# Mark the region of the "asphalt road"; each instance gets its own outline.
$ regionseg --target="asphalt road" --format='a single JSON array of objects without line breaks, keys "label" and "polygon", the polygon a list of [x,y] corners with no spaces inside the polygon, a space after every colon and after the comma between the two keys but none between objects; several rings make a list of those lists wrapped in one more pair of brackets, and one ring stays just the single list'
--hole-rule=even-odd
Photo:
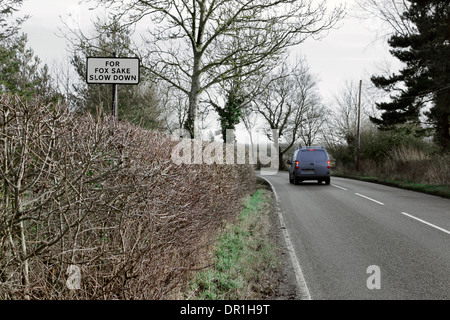
[{"label": "asphalt road", "polygon": [[450,200],[382,185],[340,178],[332,177],[330,185],[305,182],[300,185],[289,184],[288,173],[282,172],[275,175],[264,175],[276,192],[282,217],[304,280],[309,298],[317,299],[450,299]]}]

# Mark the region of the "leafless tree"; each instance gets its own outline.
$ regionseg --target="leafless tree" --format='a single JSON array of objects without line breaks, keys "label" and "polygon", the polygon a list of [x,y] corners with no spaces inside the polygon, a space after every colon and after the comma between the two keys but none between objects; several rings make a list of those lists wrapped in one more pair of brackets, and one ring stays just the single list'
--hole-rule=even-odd
[{"label": "leafless tree", "polygon": [[[286,62],[277,70],[267,77],[267,90],[256,98],[253,108],[257,112],[264,118],[267,125],[268,133],[268,137],[278,144],[278,138],[269,136],[272,129],[278,130],[279,140],[283,142],[284,148],[279,150],[279,161],[280,169],[283,169],[283,157],[305,132],[308,125],[313,125],[313,119],[307,119],[307,117],[318,118],[318,114],[320,105],[318,97],[316,80],[310,72],[305,60],[297,60],[296,64],[292,67]],[[310,137],[318,129],[308,128]]]},{"label": "leafless tree", "polygon": [[404,0],[357,0],[356,3],[360,10],[363,14],[358,17],[370,18],[374,18],[379,21],[383,22],[387,27],[382,31],[385,33],[378,36],[387,37],[393,33],[402,34],[411,34],[414,28],[411,24],[409,20],[402,15],[406,11],[410,4]]},{"label": "leafless tree", "polygon": [[162,119],[164,128],[169,134],[173,134],[177,130],[183,129],[183,126],[187,116],[187,105],[186,96],[181,92],[177,89],[169,86],[165,86],[161,85],[160,87],[161,103],[163,111]]},{"label": "leafless tree", "polygon": [[[359,81],[346,81],[340,90],[334,96],[329,107],[330,111],[330,115],[328,119],[329,129],[329,133],[327,137],[328,144],[343,143],[351,144],[355,142],[357,131],[358,114],[359,92]],[[362,89],[361,114],[361,127],[370,126],[369,116],[374,112],[370,110],[372,99],[371,97],[376,93],[373,89],[368,80],[362,82],[363,86]]]},{"label": "leafless tree", "polygon": [[[97,0],[98,3],[107,5],[121,17],[127,17],[130,24],[147,23],[146,17],[150,18],[147,42],[148,49],[146,62],[150,72],[174,86],[186,94],[189,100],[189,112],[185,127],[193,134],[199,107],[200,94],[217,84],[234,76],[236,68],[246,67],[247,74],[255,72],[261,62],[270,57],[282,55],[288,47],[301,43],[308,37],[317,36],[323,31],[330,29],[343,14],[341,7],[328,11],[325,2],[318,3],[308,0],[196,0],[192,1],[182,0],[135,0],[124,2],[120,0]],[[241,47],[235,49],[232,44],[237,35],[241,40]],[[233,63],[240,60],[235,57],[245,57],[239,64]]]},{"label": "leafless tree", "polygon": [[310,108],[307,108],[304,121],[301,127],[299,136],[304,146],[312,146],[320,141],[317,140],[320,137],[327,134],[326,130],[324,130],[324,124],[326,121],[329,114],[329,110],[322,104],[319,97],[317,95],[317,101],[312,103]]},{"label": "leafless tree", "polygon": [[[263,81],[265,77],[273,71],[276,67],[277,61],[267,61],[262,62],[257,72],[249,74],[242,69],[236,69],[235,74],[232,78],[224,80],[216,86],[216,90],[207,93],[206,103],[212,106],[213,110],[219,115],[219,119],[221,126],[222,137],[224,142],[227,140],[226,135],[227,130],[235,130],[235,127],[242,119],[250,135],[252,135],[250,125],[253,112],[251,106],[252,102],[260,95],[269,90],[267,82]],[[235,45],[239,47],[239,41]]]}]

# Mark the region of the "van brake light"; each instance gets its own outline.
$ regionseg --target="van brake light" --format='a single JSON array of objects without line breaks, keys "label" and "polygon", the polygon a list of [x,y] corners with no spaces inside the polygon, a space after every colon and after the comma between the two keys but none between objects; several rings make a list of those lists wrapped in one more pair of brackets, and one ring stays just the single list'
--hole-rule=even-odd
[{"label": "van brake light", "polygon": [[297,161],[295,162],[296,166],[296,167],[294,168],[299,169],[299,161]]},{"label": "van brake light", "polygon": [[327,168],[330,169],[331,167],[331,162],[329,159],[327,162]]}]

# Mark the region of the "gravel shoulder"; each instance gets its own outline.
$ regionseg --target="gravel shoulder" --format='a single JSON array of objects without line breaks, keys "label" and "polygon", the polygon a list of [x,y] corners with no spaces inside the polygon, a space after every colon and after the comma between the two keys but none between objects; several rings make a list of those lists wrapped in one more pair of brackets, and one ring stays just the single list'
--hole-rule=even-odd
[{"label": "gravel shoulder", "polygon": [[273,294],[266,298],[274,300],[300,300],[300,295],[296,283],[294,269],[290,260],[289,252],[284,239],[281,224],[276,209],[277,211],[276,197],[271,188],[270,184],[265,180],[261,178],[258,178],[258,183],[260,188],[264,188],[266,192],[270,197],[271,201],[271,211],[270,218],[272,225],[269,236],[271,237],[273,242],[277,245],[276,254],[280,262],[280,265],[277,273],[272,275],[272,279],[274,290]]}]

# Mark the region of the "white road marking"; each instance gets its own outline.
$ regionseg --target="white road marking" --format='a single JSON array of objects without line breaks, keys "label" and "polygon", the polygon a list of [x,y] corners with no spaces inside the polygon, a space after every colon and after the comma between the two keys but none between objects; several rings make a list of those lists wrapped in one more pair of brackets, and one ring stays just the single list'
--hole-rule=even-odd
[{"label": "white road marking", "polygon": [[433,224],[430,223],[426,221],[416,217],[404,212],[401,212],[402,214],[418,221],[430,226],[439,230],[450,235],[450,231],[442,228]]},{"label": "white road marking", "polygon": [[345,188],[334,184],[331,184],[332,186],[343,190],[347,191],[349,190]]},{"label": "white road marking", "polygon": [[371,198],[358,193],[356,193],[354,194],[364,198],[374,202],[381,205],[383,205],[385,204],[381,202]]}]

